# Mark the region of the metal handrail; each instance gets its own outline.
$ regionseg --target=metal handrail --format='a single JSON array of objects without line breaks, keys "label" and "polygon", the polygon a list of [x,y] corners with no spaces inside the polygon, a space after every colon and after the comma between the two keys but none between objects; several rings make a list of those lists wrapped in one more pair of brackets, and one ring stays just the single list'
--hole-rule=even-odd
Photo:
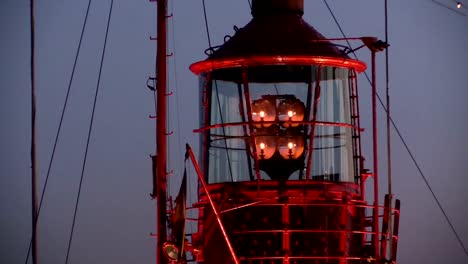
[{"label": "metal handrail", "polygon": [[[357,127],[351,124],[338,122],[316,121],[283,121],[282,123],[296,124],[325,126],[340,127],[351,128],[363,132],[365,129]],[[213,129],[218,128],[228,127],[245,126],[250,124],[249,122],[235,122],[231,123],[220,123],[207,126],[203,127],[193,130],[194,133],[200,133],[204,131]],[[251,123],[255,125],[277,124],[282,122],[276,121],[252,121]]]}]

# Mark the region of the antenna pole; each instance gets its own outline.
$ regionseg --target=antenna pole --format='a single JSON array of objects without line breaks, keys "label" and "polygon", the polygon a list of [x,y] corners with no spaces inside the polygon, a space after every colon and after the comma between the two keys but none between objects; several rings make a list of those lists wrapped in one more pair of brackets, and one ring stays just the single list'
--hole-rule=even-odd
[{"label": "antenna pole", "polygon": [[[387,110],[386,115],[387,152],[387,166],[388,188],[388,194],[389,198],[388,207],[388,230],[383,230],[389,234],[385,237],[391,242],[392,236],[392,205],[393,201],[392,184],[392,171],[391,148],[391,140],[390,127],[391,123],[390,116],[390,107],[389,84],[389,51],[388,47],[385,50],[385,56],[386,70],[385,75],[386,81],[386,106]],[[385,42],[388,46],[388,1],[385,0],[384,4],[385,6],[384,10],[385,12],[384,16],[385,18]],[[388,243],[389,247],[389,252],[392,252],[392,243]]]},{"label": "antenna pole", "polygon": [[35,83],[35,32],[34,9],[34,0],[30,0],[30,17],[31,39],[31,171],[32,181],[31,185],[32,203],[32,258],[33,264],[37,264],[37,220],[38,213],[37,192],[37,179],[36,144],[36,106]]},{"label": "antenna pole", "polygon": [[376,261],[380,261],[379,256],[379,239],[378,235],[379,225],[379,212],[378,208],[379,204],[378,181],[378,159],[377,122],[377,112],[376,105],[377,107],[376,98],[377,94],[376,87],[376,51],[372,49],[371,51],[372,63],[372,128],[373,150],[373,169],[374,191],[374,195],[373,218],[373,227],[372,231],[374,232],[373,243],[375,254]]},{"label": "antenna pole", "polygon": [[156,126],[157,124],[156,135],[156,144],[157,166],[156,170],[157,182],[157,235],[156,264],[165,264],[167,262],[163,253],[163,245],[167,239],[166,223],[167,219],[166,203],[167,189],[167,182],[166,165],[167,161],[166,122],[167,115],[166,108],[166,99],[167,89],[166,85],[167,71],[166,66],[167,32],[167,0],[157,0],[157,44],[156,67],[156,75],[157,81],[156,85],[157,93]]}]

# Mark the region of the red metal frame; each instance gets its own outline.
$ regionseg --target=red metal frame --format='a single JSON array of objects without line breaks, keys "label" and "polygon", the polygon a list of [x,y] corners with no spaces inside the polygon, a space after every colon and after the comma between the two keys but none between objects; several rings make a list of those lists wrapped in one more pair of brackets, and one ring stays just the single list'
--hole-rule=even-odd
[{"label": "red metal frame", "polygon": [[[313,125],[328,126],[342,127],[347,128],[351,128],[357,130],[364,131],[364,129],[357,127],[354,126],[350,124],[337,122],[315,121],[288,121],[288,123],[295,124]],[[206,126],[198,129],[193,130],[194,133],[200,133],[209,130],[224,127],[243,126],[250,125],[249,122],[235,122],[231,123],[223,123]],[[277,121],[252,121],[252,125],[259,124],[276,124],[279,122]]]},{"label": "red metal frame", "polygon": [[363,72],[367,67],[365,63],[361,61],[347,58],[339,58],[315,56],[290,56],[254,56],[247,58],[236,58],[214,59],[210,59],[194,63],[190,66],[190,70],[197,75],[201,73],[208,72],[217,69],[251,66],[278,65],[318,65],[345,68],[351,68],[359,72]]},{"label": "red metal frame", "polygon": [[316,85],[314,91],[314,100],[312,114],[312,120],[314,123],[311,127],[308,152],[307,162],[306,175],[306,180],[309,180],[310,178],[312,163],[312,153],[314,144],[315,134],[315,129],[317,124],[318,124],[316,120],[318,109],[318,105],[320,98],[321,89],[320,85],[321,77],[321,66],[319,66],[317,70],[317,76]]},{"label": "red metal frame", "polygon": [[187,143],[187,147],[186,149],[189,156],[195,169],[199,179],[205,191],[209,201],[211,207],[216,217],[219,226],[226,242],[235,264],[239,264],[239,261],[228,237],[225,229],[216,207],[212,199],[208,189],[203,175],[196,159],[190,146]]},{"label": "red metal frame", "polygon": [[[365,204],[361,199],[355,200],[351,199],[344,203],[337,190],[341,190],[347,193],[346,185],[358,187],[358,185],[350,183],[341,183],[319,182],[315,184],[312,182],[305,183],[304,181],[288,181],[289,185],[295,185],[299,186],[304,185],[330,186],[324,190],[313,190],[306,193],[299,189],[296,191],[289,189],[288,195],[291,202],[288,202],[287,206],[300,206],[332,208],[357,208],[377,210],[377,214],[371,217],[385,218],[389,216],[388,205],[378,206]],[[254,234],[271,234],[280,233],[284,234],[301,233],[341,234],[342,235],[359,234],[372,236],[372,240],[376,237],[382,237],[382,240],[387,239],[389,234],[385,232],[369,231],[359,229],[353,230],[313,229],[276,229],[235,231],[231,234],[243,235]],[[220,214],[249,207],[281,207],[286,204],[280,202],[281,196],[276,196],[270,197],[271,193],[268,192],[268,188],[264,188],[265,192],[258,193],[252,187],[250,192],[246,188],[255,184],[254,182],[240,182],[238,188],[238,192],[242,192],[246,197],[250,197],[254,202],[233,208],[221,211],[216,214],[218,218]],[[263,256],[239,257],[239,261],[256,260],[341,260],[362,260],[373,263],[375,263],[380,259],[373,255],[368,257],[350,256],[338,256],[329,255],[325,256]],[[222,183],[208,185],[204,184],[199,203],[195,206],[203,208],[208,201],[213,209],[215,204],[222,205],[219,203],[223,200],[224,192],[224,185]],[[337,193],[337,199],[327,199],[328,202],[320,202],[320,192]],[[399,215],[399,202],[397,202],[398,206],[390,211],[395,215],[395,224],[398,225]],[[275,187],[276,182],[268,181],[264,181],[261,185],[266,186]],[[398,239],[398,233],[391,236],[392,244],[396,246]],[[196,172],[202,177],[201,171]],[[359,198],[357,192],[355,197]],[[384,213],[379,215],[379,211]],[[398,232],[398,226],[395,231]],[[193,157],[192,161],[196,162]],[[338,188],[333,192],[334,188]]]},{"label": "red metal frame", "polygon": [[259,191],[261,176],[260,178],[260,173],[257,155],[255,140],[255,131],[253,127],[254,123],[252,119],[252,113],[250,95],[249,85],[247,75],[247,68],[243,66],[242,71],[242,76],[244,88],[244,91],[246,106],[248,122],[246,122],[249,128],[250,135],[251,141],[251,151],[254,161],[254,165],[258,186],[258,191]]}]

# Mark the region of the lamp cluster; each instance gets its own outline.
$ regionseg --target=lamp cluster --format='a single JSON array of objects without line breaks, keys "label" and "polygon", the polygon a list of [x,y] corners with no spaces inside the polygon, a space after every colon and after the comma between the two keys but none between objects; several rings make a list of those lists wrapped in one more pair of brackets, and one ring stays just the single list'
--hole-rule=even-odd
[{"label": "lamp cluster", "polygon": [[304,151],[305,139],[304,140],[303,126],[299,123],[304,121],[305,111],[305,107],[303,103],[293,95],[264,95],[261,99],[255,100],[252,104],[252,118],[256,132],[256,138],[255,142],[256,146],[257,158],[264,160],[269,159],[277,152],[285,159],[296,159],[300,157]]}]

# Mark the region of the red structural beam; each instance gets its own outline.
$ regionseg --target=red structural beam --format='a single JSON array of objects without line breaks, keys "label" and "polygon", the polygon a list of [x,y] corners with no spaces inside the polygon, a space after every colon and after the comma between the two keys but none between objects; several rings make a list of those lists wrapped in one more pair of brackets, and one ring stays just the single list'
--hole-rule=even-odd
[{"label": "red structural beam", "polygon": [[[342,127],[355,129],[360,131],[364,131],[364,129],[362,128],[357,127],[350,124],[337,122],[315,121],[287,121],[288,124],[297,124],[312,125],[327,126]],[[197,129],[193,130],[194,133],[200,133],[204,131],[212,129],[225,127],[242,126],[248,125],[251,123],[247,122],[235,122],[231,123],[223,123],[207,126]],[[252,121],[252,124],[260,124],[258,125],[265,124],[276,124],[279,122],[275,121]]]},{"label": "red structural beam", "polygon": [[215,215],[220,228],[224,238],[226,242],[235,264],[239,264],[240,263],[236,255],[232,245],[227,235],[227,233],[214,203],[208,190],[207,185],[203,177],[203,173],[202,173],[197,161],[190,146],[187,143],[186,148],[190,158],[195,169],[199,179],[205,191],[212,209]]},{"label": "red structural beam", "polygon": [[316,56],[298,56],[300,55],[293,56],[289,55],[287,56],[253,56],[246,58],[211,59],[195,63],[190,66],[190,70],[197,75],[204,72],[207,72],[218,69],[249,66],[280,65],[319,65],[344,68],[352,68],[358,72],[363,72],[367,67],[365,63],[357,60],[346,58],[340,58]]}]

